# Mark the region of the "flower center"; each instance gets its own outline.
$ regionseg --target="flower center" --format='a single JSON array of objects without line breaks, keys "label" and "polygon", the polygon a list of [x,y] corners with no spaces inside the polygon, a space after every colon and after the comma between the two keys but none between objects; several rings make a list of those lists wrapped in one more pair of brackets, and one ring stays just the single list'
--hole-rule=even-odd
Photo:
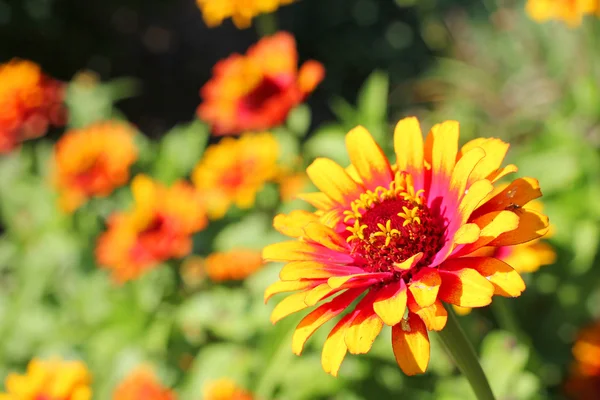
[{"label": "flower center", "polygon": [[241,99],[240,108],[244,111],[255,112],[261,109],[267,100],[280,94],[284,89],[284,83],[269,77],[264,77],[258,85]]},{"label": "flower center", "polygon": [[[394,272],[397,277],[409,278],[416,268],[430,264],[438,251],[443,247],[445,241],[446,225],[444,219],[426,205],[422,190],[415,193],[411,176],[403,173],[397,173],[395,180],[388,189],[379,186],[374,192],[368,191],[351,204],[352,211],[346,211],[345,222],[350,233],[347,240],[351,245],[358,264],[368,272]],[[396,266],[417,253],[423,253],[422,258],[412,270],[402,272]]]}]

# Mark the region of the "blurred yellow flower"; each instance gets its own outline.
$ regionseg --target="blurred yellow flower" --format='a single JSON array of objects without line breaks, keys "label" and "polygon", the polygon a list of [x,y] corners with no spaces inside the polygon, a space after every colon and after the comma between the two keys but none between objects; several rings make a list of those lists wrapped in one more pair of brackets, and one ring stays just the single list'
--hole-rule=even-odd
[{"label": "blurred yellow flower", "polygon": [[277,162],[279,155],[279,144],[273,135],[269,133],[258,133],[254,134],[246,134],[238,138],[225,138],[217,144],[212,145],[207,148],[202,158],[193,171],[192,179],[196,187],[201,194],[206,205],[209,217],[216,219],[223,217],[233,203],[241,209],[247,209],[253,207],[257,192],[261,190],[265,183],[275,177],[277,173]]},{"label": "blurred yellow flower", "polygon": [[210,27],[220,26],[225,18],[232,18],[234,24],[240,29],[249,28],[253,18],[260,14],[273,12],[277,10],[279,6],[290,4],[296,0],[196,0],[198,6],[202,12],[204,21]]},{"label": "blurred yellow flower", "polygon": [[93,397],[90,387],[91,377],[85,365],[79,361],[68,361],[55,358],[48,360],[33,359],[29,362],[26,373],[22,375],[12,373],[8,375],[5,381],[5,393],[0,393],[0,400],[89,400]]},{"label": "blurred yellow flower", "polygon": [[542,22],[549,20],[561,20],[565,22],[570,26],[574,27],[580,25],[585,14],[598,14],[600,11],[600,2],[597,0],[528,0],[526,7],[527,14],[535,21]]},{"label": "blurred yellow flower", "polygon": [[296,239],[267,246],[262,253],[265,260],[287,263],[280,272],[280,279],[265,290],[265,300],[279,293],[292,292],[275,307],[271,316],[272,323],[324,301],[298,324],[292,339],[293,352],[300,355],[306,341],[320,326],[349,310],[334,327],[324,343],[321,360],[324,371],[336,376],[346,353],[366,354],[385,324],[392,327],[392,348],[398,365],[408,375],[423,373],[427,369],[430,355],[429,331],[440,331],[445,327],[448,315],[442,302],[465,307],[481,307],[490,304],[494,295],[517,298],[525,288],[523,280],[511,266],[493,257],[468,257],[475,251],[486,246],[497,247],[527,242],[543,235],[548,229],[548,218],[541,213],[521,207],[541,195],[538,182],[532,178],[516,179],[504,189],[492,195],[495,182],[516,170],[515,165],[501,166],[509,145],[498,139],[476,139],[459,148],[459,126],[457,121],[446,121],[433,127],[424,141],[417,118],[406,118],[399,122],[394,133],[396,162],[392,164],[367,130],[360,126],[346,134],[346,144],[352,165],[345,169],[329,159],[319,158],[307,168],[308,176],[320,191],[300,196],[318,209],[316,213],[298,210],[274,217],[274,226],[279,232]]},{"label": "blurred yellow flower", "polygon": [[302,102],[316,87],[324,77],[324,67],[316,61],[307,61],[298,69],[298,58],[294,37],[285,31],[263,38],[248,50],[246,55],[234,54],[227,58],[218,62],[213,69],[213,78],[202,87],[200,94],[203,100],[197,110],[198,117],[208,123],[215,135],[225,135],[238,134],[245,131],[259,131],[269,129],[283,123],[291,109]]},{"label": "blurred yellow flower", "polygon": [[204,228],[207,222],[204,209],[198,194],[190,184],[180,181],[168,188],[144,175],[138,175],[132,180],[131,187],[134,199],[134,208],[130,211],[113,214],[108,221],[108,229],[98,240],[96,251],[97,262],[103,267],[112,271],[113,278],[118,282],[122,282],[139,277],[144,272],[158,263],[173,258],[179,258],[188,254],[192,248],[192,234]]},{"label": "blurred yellow flower", "polygon": [[571,367],[569,376],[565,384],[565,390],[569,399],[586,400],[600,398],[600,321],[595,323],[581,330],[573,347],[572,351],[574,358],[574,362]]},{"label": "blurred yellow flower", "polygon": [[64,91],[64,84],[45,75],[37,64],[29,61],[14,59],[7,63],[0,65],[0,154],[8,152],[18,146],[22,141],[40,136],[45,134],[49,125],[59,126],[64,124],[66,117],[66,112],[63,105]]},{"label": "blurred yellow flower", "polygon": [[105,196],[111,193],[115,188],[125,184],[129,178],[129,168],[137,158],[137,151],[133,139],[135,132],[127,123],[115,121],[97,123],[82,129],[76,129],[68,131],[60,138],[55,147],[55,164],[53,182],[60,194],[60,205],[66,212],[72,212],[80,206],[89,198],[95,196]]},{"label": "blurred yellow flower", "polygon": [[234,280],[241,280],[246,278],[261,268],[264,264],[260,251],[245,249],[234,249],[229,251],[213,253],[208,256],[205,261],[205,268],[207,275],[215,282]]},{"label": "blurred yellow flower", "polygon": [[140,366],[134,370],[118,385],[113,394],[112,400],[176,400],[175,392],[161,385],[151,368],[144,366]]},{"label": "blurred yellow flower", "polygon": [[206,384],[203,390],[203,400],[253,400],[253,396],[249,393],[237,385],[232,379],[223,378]]}]

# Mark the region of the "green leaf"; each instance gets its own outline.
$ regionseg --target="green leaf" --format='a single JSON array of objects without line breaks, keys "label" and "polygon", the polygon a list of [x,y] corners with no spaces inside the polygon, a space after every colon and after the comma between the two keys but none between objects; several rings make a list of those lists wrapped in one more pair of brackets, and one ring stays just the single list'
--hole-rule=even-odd
[{"label": "green leaf", "polygon": [[357,106],[361,121],[366,121],[361,123],[385,121],[387,115],[387,111],[389,84],[389,79],[386,73],[379,71],[374,71],[367,79],[360,89],[357,99]]},{"label": "green leaf", "polygon": [[299,137],[303,137],[307,134],[310,127],[311,121],[311,111],[307,104],[302,104],[292,110],[289,115],[287,119],[286,124],[289,130]]},{"label": "green leaf", "polygon": [[324,157],[332,159],[342,166],[347,166],[350,162],[349,157],[345,147],[345,138],[346,132],[344,128],[337,124],[327,124],[320,127],[308,141],[304,144],[304,154],[306,159],[313,159],[319,157]]},{"label": "green leaf", "polygon": [[171,183],[190,174],[193,168],[200,159],[207,144],[209,133],[208,128],[200,120],[195,120],[188,124],[176,126],[166,134],[165,134],[160,143],[158,156],[154,163],[153,176],[165,183]]}]

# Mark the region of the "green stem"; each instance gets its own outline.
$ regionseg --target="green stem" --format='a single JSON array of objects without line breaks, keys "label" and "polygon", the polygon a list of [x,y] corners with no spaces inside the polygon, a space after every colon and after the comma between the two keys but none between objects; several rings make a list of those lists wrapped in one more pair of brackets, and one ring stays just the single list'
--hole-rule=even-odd
[{"label": "green stem", "polygon": [[278,26],[277,19],[275,13],[264,13],[266,14],[261,14],[256,17],[255,22],[256,30],[259,36],[263,37],[272,35],[277,32]]},{"label": "green stem", "polygon": [[467,338],[458,321],[452,309],[447,306],[448,314],[448,319],[446,327],[438,333],[444,346],[454,360],[459,369],[469,382],[478,400],[494,400],[494,396],[484,372],[478,360],[477,355],[472,345]]},{"label": "green stem", "polygon": [[511,333],[516,337],[518,341],[528,346],[529,348],[529,367],[535,370],[539,370],[543,364],[541,359],[533,345],[532,341],[527,334],[522,331],[518,322],[512,310],[509,306],[506,299],[500,298],[499,297],[494,299],[494,300],[490,306],[492,312],[500,328]]}]

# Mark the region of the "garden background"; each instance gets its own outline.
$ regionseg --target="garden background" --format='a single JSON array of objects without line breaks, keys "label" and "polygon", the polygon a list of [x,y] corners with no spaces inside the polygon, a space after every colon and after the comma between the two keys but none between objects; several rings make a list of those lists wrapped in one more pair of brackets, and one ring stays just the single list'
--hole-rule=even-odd
[{"label": "garden background", "polygon": [[[587,15],[581,24],[532,20],[521,1],[381,0],[302,0],[254,18],[250,28],[238,29],[228,18],[218,27],[208,27],[197,4],[191,0],[87,0],[0,0],[0,62],[18,58],[36,62],[49,77],[65,82],[66,127],[51,127],[45,136],[28,141],[0,155],[0,380],[12,373],[24,373],[31,359],[61,358],[82,361],[88,370],[94,399],[164,399],[169,397],[117,397],[114,390],[142,364],[153,373],[152,385],[162,385],[180,399],[211,399],[207,386],[234,382],[249,399],[474,399],[468,384],[433,335],[429,372],[415,377],[406,377],[398,367],[387,341],[380,337],[367,355],[347,357],[337,378],[320,370],[320,349],[329,329],[317,331],[300,358],[291,352],[291,335],[301,316],[293,314],[274,326],[268,318],[276,302],[263,303],[264,289],[276,280],[282,264],[261,264],[260,249],[284,238],[271,227],[274,215],[309,206],[294,195],[315,190],[302,173],[315,157],[327,156],[344,166],[349,164],[343,136],[356,125],[364,125],[389,154],[395,122],[405,116],[417,115],[425,133],[433,124],[450,119],[460,121],[462,143],[478,137],[498,137],[512,144],[506,161],[519,166],[518,176],[533,176],[541,182],[543,205],[553,227],[545,239],[557,256],[534,272],[522,274],[528,288],[518,299],[496,299],[492,305],[458,317],[479,355],[497,399],[561,399],[576,367],[573,349],[582,329],[600,318],[600,224],[600,20]],[[168,187],[181,179],[190,180],[207,147],[226,140],[211,134],[210,124],[198,118],[199,90],[212,78],[214,64],[234,53],[244,54],[253,43],[280,30],[294,36],[300,61],[315,60],[324,66],[324,79],[271,130],[277,144],[277,172],[266,178],[248,207],[232,206],[192,230],[193,250],[157,262],[127,282],[115,282],[109,269],[99,265],[96,247],[112,213],[132,208],[131,178],[143,173]],[[60,207],[54,178],[56,142],[70,129],[83,129],[103,120],[130,121],[137,155],[126,182],[106,196],[94,198],[67,212]],[[595,399],[600,394],[600,375],[574,398]],[[600,344],[587,350],[600,357]]]}]

